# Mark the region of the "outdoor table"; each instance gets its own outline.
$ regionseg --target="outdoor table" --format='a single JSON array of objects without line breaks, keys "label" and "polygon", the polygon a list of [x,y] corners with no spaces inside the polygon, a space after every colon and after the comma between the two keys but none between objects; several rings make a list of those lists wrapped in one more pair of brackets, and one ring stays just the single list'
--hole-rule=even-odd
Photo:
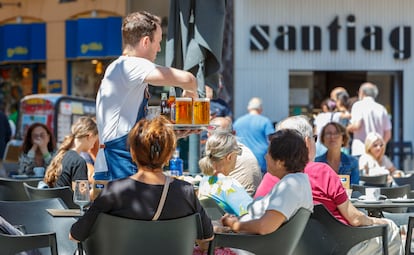
[{"label": "outdoor table", "polygon": [[384,200],[380,200],[375,202],[369,201],[371,202],[365,202],[362,200],[351,201],[353,205],[357,208],[363,208],[367,210],[369,216],[378,217],[383,217],[382,211],[383,209],[394,208],[403,208],[414,207],[414,199],[410,199],[398,201],[398,199],[388,199]]}]

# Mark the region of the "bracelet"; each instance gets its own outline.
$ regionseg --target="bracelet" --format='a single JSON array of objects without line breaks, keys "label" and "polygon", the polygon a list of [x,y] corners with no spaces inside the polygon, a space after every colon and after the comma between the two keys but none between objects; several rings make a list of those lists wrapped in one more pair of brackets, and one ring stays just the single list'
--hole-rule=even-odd
[{"label": "bracelet", "polygon": [[43,154],[43,158],[45,159],[51,156],[49,152],[45,153],[47,154]]}]

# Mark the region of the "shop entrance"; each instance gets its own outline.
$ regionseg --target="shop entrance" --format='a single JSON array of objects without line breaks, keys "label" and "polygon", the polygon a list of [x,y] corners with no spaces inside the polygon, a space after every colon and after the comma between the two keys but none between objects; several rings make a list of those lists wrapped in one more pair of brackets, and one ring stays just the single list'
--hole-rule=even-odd
[{"label": "shop entrance", "polygon": [[[312,71],[295,71],[291,70],[289,75],[290,95],[290,115],[305,114],[311,117],[321,111],[321,103],[324,99],[329,98],[332,89],[339,86],[344,87],[347,91],[350,97],[357,97],[359,88],[362,83],[368,81],[376,84],[379,90],[379,94],[376,101],[385,106],[389,113],[391,118],[393,127],[392,134],[392,140],[395,142],[403,142],[403,101],[402,94],[403,90],[402,77],[402,71],[343,71],[326,71],[322,70]],[[394,153],[391,151],[392,158]]]}]

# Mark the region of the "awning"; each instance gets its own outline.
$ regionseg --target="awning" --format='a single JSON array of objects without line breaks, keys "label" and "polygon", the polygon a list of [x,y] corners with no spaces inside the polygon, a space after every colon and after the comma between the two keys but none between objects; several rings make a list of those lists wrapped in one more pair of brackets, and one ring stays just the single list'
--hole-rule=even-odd
[{"label": "awning", "polygon": [[66,58],[72,59],[81,58],[96,58],[115,57],[121,55],[122,47],[121,29],[122,21],[122,17],[109,17],[105,18],[82,18],[75,20],[66,20]]},{"label": "awning", "polygon": [[0,27],[0,62],[19,62],[24,61],[26,62],[45,61],[46,57],[46,27],[45,23],[32,23],[30,24],[7,24]]}]

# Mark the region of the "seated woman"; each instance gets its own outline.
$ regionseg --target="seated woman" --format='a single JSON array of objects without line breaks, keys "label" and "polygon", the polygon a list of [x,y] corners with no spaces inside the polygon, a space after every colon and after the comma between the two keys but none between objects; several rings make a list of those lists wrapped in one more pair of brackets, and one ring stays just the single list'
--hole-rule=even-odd
[{"label": "seated woman", "polygon": [[211,197],[216,201],[218,205],[222,207],[224,211],[239,216],[245,214],[247,211],[247,205],[251,203],[253,199],[236,179],[228,176],[235,168],[237,157],[241,154],[242,150],[238,144],[235,136],[231,133],[227,131],[217,131],[208,137],[205,147],[205,156],[199,162],[200,168],[204,175],[203,179],[200,181],[198,195],[200,198],[204,196]]},{"label": "seated woman", "polygon": [[305,166],[308,161],[308,150],[303,139],[297,131],[286,129],[281,130],[270,136],[270,144],[266,155],[267,169],[268,173],[281,179],[272,189],[269,194],[254,200],[248,207],[248,213],[239,218],[232,215],[226,214],[221,220],[223,225],[228,227],[235,232],[244,232],[258,234],[267,234],[275,231],[286,221],[290,219],[300,208],[304,208],[313,211],[313,203],[311,186],[307,175],[303,173]]},{"label": "seated woman", "polygon": [[61,187],[66,186],[73,187],[73,182],[76,180],[88,180],[86,161],[79,155],[80,152],[89,150],[94,144],[97,138],[98,130],[95,121],[89,117],[81,117],[71,126],[71,134],[65,137],[56,155],[47,169],[45,175],[44,182],[50,187]]},{"label": "seated woman", "polygon": [[95,143],[94,144],[91,149],[90,149],[86,152],[80,152],[80,156],[86,161],[86,163],[88,171],[88,179],[90,183],[93,183],[94,181],[94,177],[93,179],[94,173],[94,164],[96,159],[97,153],[99,149],[99,139],[96,139]]},{"label": "seated woman", "polygon": [[397,170],[389,158],[385,154],[386,145],[381,135],[374,132],[370,132],[367,136],[365,140],[365,154],[361,155],[359,159],[359,169],[363,171],[364,175],[373,175],[390,174],[391,176],[400,177],[403,171]]},{"label": "seated woman", "polygon": [[[388,241],[390,254],[401,254],[402,249],[401,244],[401,239],[399,230],[395,223],[388,219],[370,217],[359,210],[350,202],[346,191],[336,173],[327,164],[315,162],[309,162],[306,166],[304,172],[308,175],[312,189],[313,200],[315,204],[323,204],[339,221],[352,226],[369,226],[379,224],[388,224]],[[291,116],[279,122],[276,129],[280,131],[284,129],[294,129],[301,133],[309,152],[308,158],[311,160],[315,157],[315,143],[312,138],[313,134],[313,129],[306,116]],[[354,246],[348,254],[368,255],[380,253],[382,248],[381,238],[377,237],[361,243]],[[279,179],[267,173],[263,178],[262,183],[255,194],[267,194],[269,189],[278,183]]]},{"label": "seated woman", "polygon": [[320,162],[327,163],[337,174],[342,175],[350,175],[350,184],[359,184],[359,174],[358,161],[353,157],[342,152],[341,149],[348,144],[349,140],[349,136],[347,132],[345,127],[340,124],[336,122],[331,122],[324,126],[321,132],[321,143],[327,148],[327,152],[315,158],[315,162]]},{"label": "seated woman", "polygon": [[54,154],[56,149],[56,144],[53,135],[47,126],[41,123],[33,123],[28,129],[24,138],[22,146],[22,153],[19,159],[19,174],[35,175],[34,174],[33,168],[38,167],[42,167],[45,169],[47,168],[52,160]]},{"label": "seated woman", "polygon": [[70,233],[70,238],[74,240],[82,241],[88,238],[91,229],[100,213],[107,213],[116,216],[142,220],[152,220],[156,212],[164,186],[169,184],[168,194],[165,201],[164,206],[158,219],[165,220],[184,217],[196,213],[200,213],[203,231],[203,235],[198,238],[206,241],[211,240],[213,236],[213,229],[211,221],[200,204],[195,194],[192,184],[181,180],[168,178],[163,173],[163,167],[170,159],[176,147],[176,136],[172,128],[166,125],[170,122],[162,116],[158,116],[152,120],[141,119],[129,133],[128,141],[130,145],[130,150],[132,158],[139,168],[138,172],[130,177],[109,182],[104,188],[100,194],[94,201],[84,216],[77,221],[72,227]]}]

